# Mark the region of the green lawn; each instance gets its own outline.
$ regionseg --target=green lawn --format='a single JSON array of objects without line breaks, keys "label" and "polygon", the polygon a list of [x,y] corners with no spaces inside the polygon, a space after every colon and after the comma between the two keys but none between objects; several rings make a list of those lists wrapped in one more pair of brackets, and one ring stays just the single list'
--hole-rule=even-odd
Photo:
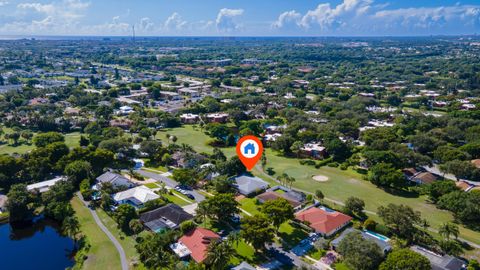
[{"label": "green lawn", "polygon": [[258,209],[260,205],[257,200],[258,199],[252,198],[245,198],[241,200],[240,201],[240,207],[244,210],[248,212],[252,215],[258,214],[260,213],[259,209]]},{"label": "green lawn", "polygon": [[[367,181],[363,180],[361,175],[351,170],[344,171],[337,168],[327,167],[327,166],[317,169],[313,166],[301,165],[297,159],[284,157],[279,155],[270,149],[266,149],[267,161],[267,167],[272,167],[275,172],[274,178],[282,173],[286,173],[296,179],[294,187],[313,193],[316,190],[320,188],[327,198],[343,202],[350,196],[358,197],[364,200],[366,205],[366,210],[376,212],[379,206],[386,205],[390,203],[407,205],[421,212],[422,216],[428,220],[434,229],[438,229],[441,224],[453,220],[452,213],[438,209],[433,205],[426,202],[424,197],[401,196],[388,193]],[[189,124],[180,128],[170,129],[159,133],[156,135],[166,143],[165,134],[175,135],[178,139],[177,144],[185,143],[190,145],[197,151],[211,153],[213,148],[205,144],[210,138],[201,131],[199,127],[195,128]],[[461,227],[459,236],[470,241],[480,244],[480,233]],[[326,182],[317,182],[311,178],[316,175],[324,175],[330,179]],[[227,157],[235,155],[235,149],[232,147],[228,148],[221,148]],[[257,167],[253,173],[274,184],[272,180],[267,178],[266,174],[260,171]]]},{"label": "green lawn", "polygon": [[287,248],[291,248],[298,244],[302,240],[308,237],[308,233],[305,229],[294,226],[291,222],[286,222],[281,225],[280,226],[278,234],[279,237],[284,240],[287,245]]},{"label": "green lawn", "polygon": [[180,206],[185,206],[193,203],[194,202],[187,198],[182,194],[172,190],[172,193],[179,195],[181,198],[172,194],[172,195],[168,194],[162,194],[163,197],[167,199],[172,203],[176,204]]},{"label": "green lawn", "polygon": [[160,188],[160,186],[158,184],[154,183],[148,183],[143,185],[151,189]]},{"label": "green lawn", "polygon": [[248,244],[242,239],[236,244],[234,244],[234,247],[237,254],[230,260],[230,264],[237,265],[244,261],[245,261],[251,264],[259,264],[267,260],[261,255],[261,253],[255,252],[254,248],[250,245]]},{"label": "green lawn", "polygon": [[[120,243],[125,251],[129,263],[131,266],[133,262],[139,263],[139,256],[135,248],[136,242],[133,236],[129,236],[125,235],[122,231],[118,229],[117,224],[105,211],[101,209],[97,209],[96,211],[99,217],[102,222]],[[134,269],[146,269],[141,262],[138,266],[134,267]],[[147,231],[143,233],[148,233]]]},{"label": "green lawn", "polygon": [[348,266],[343,263],[336,263],[333,268],[337,270],[350,270],[350,268],[348,268]]},{"label": "green lawn", "polygon": [[[12,146],[11,144],[7,144],[5,143],[0,145],[0,155],[3,154],[12,154],[16,153],[19,154],[23,154],[28,152],[34,149],[36,147],[32,144],[27,144],[27,143],[20,140],[20,144],[16,146]],[[74,133],[69,133],[64,135],[65,137],[65,142],[67,146],[71,148],[74,147],[79,146],[80,134],[79,132],[72,132]],[[10,131],[6,129],[3,130],[7,133],[11,132]]]},{"label": "green lawn", "polygon": [[71,202],[72,206],[81,225],[81,232],[88,238],[88,242],[91,246],[88,253],[88,259],[84,262],[83,269],[86,270],[99,270],[110,269],[115,270],[121,268],[119,255],[113,244],[108,238],[102,230],[98,227],[89,211],[81,202],[77,197],[74,197]]}]

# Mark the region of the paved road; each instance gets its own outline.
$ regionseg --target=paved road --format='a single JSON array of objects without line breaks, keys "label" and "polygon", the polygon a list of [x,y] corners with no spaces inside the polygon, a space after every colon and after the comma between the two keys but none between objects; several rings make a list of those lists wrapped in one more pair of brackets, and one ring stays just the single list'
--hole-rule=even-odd
[{"label": "paved road", "polygon": [[80,192],[77,192],[77,195],[85,206],[86,206],[92,215],[96,223],[100,228],[107,236],[114,245],[116,248],[120,256],[121,262],[122,270],[127,270],[129,269],[128,262],[126,256],[126,254],[122,246],[106,227],[104,225],[99,218],[96,212],[88,207],[88,203],[84,201],[83,197]]},{"label": "paved road", "polygon": [[[274,242],[274,243],[271,244],[271,248],[275,249],[277,253],[278,253],[282,254],[279,256],[287,256],[295,266],[300,267],[307,267],[307,269],[311,269],[313,267],[312,265],[305,262],[298,256],[292,252],[290,251],[285,251],[281,246]],[[278,259],[275,255],[274,258]]]},{"label": "paved road", "polygon": [[[280,184],[278,180],[264,172],[258,165],[254,168],[259,172],[261,173],[265,176]],[[480,245],[476,243],[467,240],[459,237],[458,240],[462,241],[466,243],[475,248],[480,249]],[[325,197],[324,199],[331,202],[344,206],[345,205],[343,202]],[[310,192],[301,189],[295,188],[291,188],[294,190],[303,192],[309,194],[315,195],[314,193]],[[372,211],[364,210],[365,213],[373,215],[377,215],[377,213]],[[429,227],[427,230],[431,232],[438,233],[438,230]]]},{"label": "paved road", "polygon": [[[159,173],[148,171],[141,169],[135,171],[145,177],[151,178],[161,182],[165,183],[165,185],[171,188],[175,188],[178,184],[179,183],[170,178]],[[201,194],[198,191],[194,190],[193,190],[186,192],[192,194],[194,197],[196,202],[200,202],[204,200],[205,200],[205,196]]]}]

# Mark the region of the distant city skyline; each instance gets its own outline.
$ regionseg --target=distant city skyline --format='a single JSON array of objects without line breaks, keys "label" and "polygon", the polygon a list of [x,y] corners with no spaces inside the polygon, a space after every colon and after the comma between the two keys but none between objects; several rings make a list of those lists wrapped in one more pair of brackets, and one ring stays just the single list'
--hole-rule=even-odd
[{"label": "distant city skyline", "polygon": [[466,35],[480,33],[480,4],[478,0],[474,1],[429,0],[421,1],[349,0],[319,1],[303,0],[263,0],[258,1],[246,0],[241,1],[197,0],[156,1],[110,0],[95,1],[79,0],[32,0],[28,1],[0,0],[0,35],[59,35],[126,36],[131,35],[133,26],[137,36],[407,36],[430,35]]}]

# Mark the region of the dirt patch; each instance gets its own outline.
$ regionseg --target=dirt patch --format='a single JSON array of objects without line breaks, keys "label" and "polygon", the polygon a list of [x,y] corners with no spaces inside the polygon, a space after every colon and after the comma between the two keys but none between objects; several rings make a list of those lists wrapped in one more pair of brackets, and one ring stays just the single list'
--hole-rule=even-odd
[{"label": "dirt patch", "polygon": [[358,179],[350,178],[352,179],[348,179],[348,182],[351,183],[358,183],[359,182]]},{"label": "dirt patch", "polygon": [[320,182],[326,182],[330,179],[326,176],[322,175],[316,175],[312,177],[313,179],[314,180]]}]

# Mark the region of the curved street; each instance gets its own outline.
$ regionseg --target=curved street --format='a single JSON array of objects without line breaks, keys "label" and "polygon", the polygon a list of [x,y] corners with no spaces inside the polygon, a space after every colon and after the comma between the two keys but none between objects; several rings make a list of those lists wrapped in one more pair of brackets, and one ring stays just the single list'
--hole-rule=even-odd
[{"label": "curved street", "polygon": [[114,245],[116,248],[120,256],[121,262],[122,270],[128,270],[129,268],[127,260],[125,251],[121,245],[118,241],[104,225],[99,218],[96,212],[90,208],[89,209],[88,204],[84,199],[80,192],[75,193],[80,199],[84,205],[84,206],[88,208],[88,209],[92,215],[96,223],[100,228],[107,236]]}]

